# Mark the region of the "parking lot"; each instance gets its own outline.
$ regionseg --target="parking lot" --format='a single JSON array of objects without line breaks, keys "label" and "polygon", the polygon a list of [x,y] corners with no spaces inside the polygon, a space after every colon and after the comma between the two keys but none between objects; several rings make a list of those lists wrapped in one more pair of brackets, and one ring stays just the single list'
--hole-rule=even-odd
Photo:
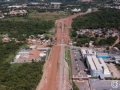
[{"label": "parking lot", "polygon": [[[70,49],[71,59],[72,69],[72,73],[73,77],[87,77],[87,73],[84,71],[86,68],[83,62],[82,57],[80,53],[79,48],[74,49],[76,50]],[[78,81],[76,80],[75,82],[79,89],[82,90],[90,90],[90,89],[89,85],[88,80]]]},{"label": "parking lot", "polygon": [[71,53],[72,69],[72,72],[75,78],[76,77],[87,77],[87,72],[85,72],[85,70],[86,68],[82,59],[82,57],[80,53],[79,48],[76,48],[76,50],[72,50],[70,51]]},{"label": "parking lot", "polygon": [[91,89],[89,90],[120,90],[120,80],[102,80],[94,79],[90,79],[89,81]]}]

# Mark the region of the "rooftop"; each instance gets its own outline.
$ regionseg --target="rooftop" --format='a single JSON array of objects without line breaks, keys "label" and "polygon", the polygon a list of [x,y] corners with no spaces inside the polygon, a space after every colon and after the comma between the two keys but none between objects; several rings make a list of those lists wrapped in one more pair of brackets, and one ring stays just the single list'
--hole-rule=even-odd
[{"label": "rooftop", "polygon": [[120,59],[120,56],[114,56],[114,58]]},{"label": "rooftop", "polygon": [[93,61],[91,56],[87,56],[88,61],[92,70],[96,70],[96,68]]},{"label": "rooftop", "polygon": [[99,61],[98,62],[98,58],[96,56],[92,56],[92,60],[93,60],[95,67],[96,65],[97,70],[102,70],[102,68]]},{"label": "rooftop", "polygon": [[109,56],[108,53],[97,53],[97,56]]}]

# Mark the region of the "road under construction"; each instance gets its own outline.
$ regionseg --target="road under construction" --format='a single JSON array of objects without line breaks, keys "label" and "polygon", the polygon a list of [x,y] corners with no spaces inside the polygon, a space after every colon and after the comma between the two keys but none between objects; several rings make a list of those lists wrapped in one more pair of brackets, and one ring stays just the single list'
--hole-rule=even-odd
[{"label": "road under construction", "polygon": [[46,62],[44,66],[43,75],[43,76],[39,84],[36,89],[37,90],[64,90],[68,89],[69,90],[73,87],[70,85],[69,78],[68,66],[65,60],[64,54],[64,50],[65,46],[69,44],[70,39],[69,34],[69,28],[71,27],[72,19],[80,15],[83,15],[87,13],[78,13],[80,14],[76,14],[69,17],[57,20],[56,19],[55,25],[56,23],[56,31],[57,29],[55,36],[56,40],[56,44],[54,45],[53,46],[51,50],[50,54],[47,61]]}]

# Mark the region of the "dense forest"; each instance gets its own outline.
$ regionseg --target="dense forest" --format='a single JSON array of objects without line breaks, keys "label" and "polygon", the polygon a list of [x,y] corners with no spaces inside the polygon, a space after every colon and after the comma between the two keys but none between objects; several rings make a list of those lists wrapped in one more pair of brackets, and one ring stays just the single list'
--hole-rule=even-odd
[{"label": "dense forest", "polygon": [[92,13],[82,16],[78,16],[77,18],[73,19],[72,28],[75,30],[79,30],[77,29],[84,28],[82,29],[87,28],[91,29],[104,28],[113,28],[120,29],[120,10],[112,9],[103,9],[97,12]]},{"label": "dense forest", "polygon": [[8,37],[19,39],[17,40],[21,40],[24,41],[26,37],[27,39],[29,35],[36,35],[46,33],[54,26],[54,22],[50,20],[48,21],[37,19],[33,19],[35,20],[21,21],[0,21],[0,34],[7,34],[10,36]]},{"label": "dense forest", "polygon": [[15,54],[16,50],[19,49],[20,46],[24,44],[22,43],[16,43],[12,41],[13,42],[6,43],[0,42],[0,49],[1,47],[0,52],[0,90],[35,90],[35,89],[38,84],[40,79],[41,79],[42,73],[42,68],[44,64],[44,62],[35,62],[22,64],[18,64],[10,65],[10,63],[8,62],[10,62],[12,58],[8,58],[12,55],[10,54]]}]

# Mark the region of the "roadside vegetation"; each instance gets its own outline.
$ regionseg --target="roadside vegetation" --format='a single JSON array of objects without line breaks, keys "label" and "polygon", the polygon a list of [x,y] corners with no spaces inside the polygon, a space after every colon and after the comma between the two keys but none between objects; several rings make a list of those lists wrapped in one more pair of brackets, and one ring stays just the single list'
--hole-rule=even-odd
[{"label": "roadside vegetation", "polygon": [[72,77],[72,67],[71,62],[70,51],[69,52],[68,47],[65,47],[65,59],[69,67],[69,79],[73,78]]},{"label": "roadside vegetation", "polygon": [[[72,70],[71,59],[69,47],[65,47],[65,58],[67,63],[69,67],[69,79],[71,82],[72,76]],[[79,89],[76,85],[74,81],[72,79],[71,85],[72,83],[73,89],[74,90],[79,90]]]},{"label": "roadside vegetation", "polygon": [[75,83],[74,81],[73,83],[73,90],[79,90],[79,89]]}]

